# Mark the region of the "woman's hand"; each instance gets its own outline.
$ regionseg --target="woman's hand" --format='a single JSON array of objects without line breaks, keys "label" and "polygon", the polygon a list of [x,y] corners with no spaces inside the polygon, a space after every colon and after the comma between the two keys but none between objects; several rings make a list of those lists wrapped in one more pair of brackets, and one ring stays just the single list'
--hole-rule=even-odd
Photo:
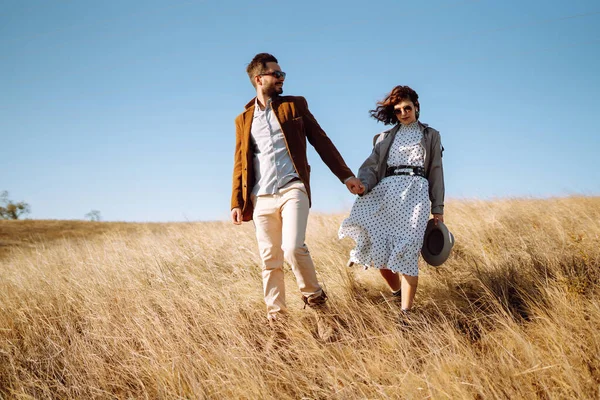
[{"label": "woman's hand", "polygon": [[443,223],[444,221],[444,219],[443,214],[433,214],[433,217],[435,225],[437,225],[439,221]]}]

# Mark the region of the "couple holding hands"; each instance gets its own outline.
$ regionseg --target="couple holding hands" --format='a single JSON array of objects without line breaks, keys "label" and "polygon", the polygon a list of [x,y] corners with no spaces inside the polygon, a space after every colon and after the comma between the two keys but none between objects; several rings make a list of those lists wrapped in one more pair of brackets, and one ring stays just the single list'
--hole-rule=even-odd
[{"label": "couple holding hands", "polygon": [[326,307],[327,296],[318,282],[313,261],[304,240],[311,201],[310,172],[306,151],[306,140],[312,145],[328,167],[347,187],[350,192],[358,195],[349,216],[340,224],[339,237],[351,237],[356,244],[350,255],[350,263],[379,269],[394,296],[401,296],[402,311],[407,312],[412,308],[418,282],[418,259],[430,213],[435,221],[443,222],[444,188],[440,132],[419,121],[420,106],[417,93],[408,86],[397,86],[369,112],[376,120],[393,127],[375,136],[373,150],[355,176],[309,110],[306,99],[298,96],[281,96],[286,75],[281,69],[276,58],[268,53],[260,53],[248,64],[247,73],[257,93],[237,118],[231,205],[231,220],[236,225],[253,219],[261,261],[264,296],[269,321],[277,321],[286,310],[283,264],[285,260],[290,264],[305,304],[319,312]]}]

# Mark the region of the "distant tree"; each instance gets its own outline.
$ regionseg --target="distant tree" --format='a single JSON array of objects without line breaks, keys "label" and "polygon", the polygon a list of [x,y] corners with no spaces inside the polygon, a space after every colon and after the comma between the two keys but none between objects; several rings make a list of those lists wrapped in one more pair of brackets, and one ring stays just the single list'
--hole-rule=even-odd
[{"label": "distant tree", "polygon": [[99,210],[92,210],[86,214],[85,217],[87,219],[90,221],[101,221],[101,215]]},{"label": "distant tree", "polygon": [[31,209],[29,204],[22,201],[17,203],[16,203],[9,199],[9,191],[4,191],[0,193],[0,219],[11,219],[15,220],[24,215],[29,214]]}]

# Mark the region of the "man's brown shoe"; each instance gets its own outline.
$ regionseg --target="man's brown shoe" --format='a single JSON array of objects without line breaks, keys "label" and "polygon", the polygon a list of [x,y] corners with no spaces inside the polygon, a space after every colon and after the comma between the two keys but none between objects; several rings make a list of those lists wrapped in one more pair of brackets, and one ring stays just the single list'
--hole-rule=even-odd
[{"label": "man's brown shoe", "polygon": [[308,306],[314,309],[315,308],[319,308],[325,305],[326,302],[328,298],[325,292],[325,291],[322,290],[321,294],[316,296],[315,295],[311,296],[304,296],[303,294],[302,298],[305,304],[305,307]]}]

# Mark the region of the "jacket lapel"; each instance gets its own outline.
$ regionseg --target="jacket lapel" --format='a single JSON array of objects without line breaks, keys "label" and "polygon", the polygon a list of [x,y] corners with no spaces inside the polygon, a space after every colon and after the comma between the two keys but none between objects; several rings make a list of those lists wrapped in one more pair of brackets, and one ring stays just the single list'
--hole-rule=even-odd
[{"label": "jacket lapel", "polygon": [[255,98],[246,105],[246,109],[244,113],[244,122],[242,134],[242,143],[247,150],[247,159],[251,160],[252,156],[250,150],[250,137],[252,124],[255,105]]},{"label": "jacket lapel", "polygon": [[382,141],[380,145],[380,155],[384,156],[384,157],[387,161],[387,155],[389,151],[391,144],[392,144],[396,134],[400,127],[400,124],[397,124],[397,125],[393,127]]},{"label": "jacket lapel", "polygon": [[252,107],[245,111],[244,117],[243,138],[242,138],[244,142],[249,143],[249,140],[251,132],[252,123],[254,111],[254,107]]},{"label": "jacket lapel", "polygon": [[[287,145],[287,141],[288,137],[284,128],[282,122],[288,120],[286,117],[285,110],[286,106],[282,102],[279,96],[272,99],[274,100],[270,103],[273,110],[277,120],[281,128],[283,134],[286,140],[286,147]],[[293,102],[292,105],[293,107]]]},{"label": "jacket lapel", "polygon": [[428,143],[430,139],[429,134],[428,130],[427,132],[428,125],[424,124],[419,121],[418,124],[420,130],[422,134],[421,142],[422,146],[426,149],[428,149]]}]

